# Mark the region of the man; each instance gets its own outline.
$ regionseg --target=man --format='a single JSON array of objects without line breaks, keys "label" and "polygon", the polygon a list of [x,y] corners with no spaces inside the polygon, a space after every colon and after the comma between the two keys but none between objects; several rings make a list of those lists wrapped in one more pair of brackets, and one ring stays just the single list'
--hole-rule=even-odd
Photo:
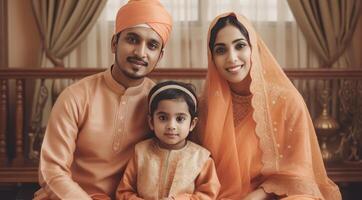
[{"label": "man", "polygon": [[164,47],[171,31],[172,23],[171,17],[158,0],[131,0],[118,11],[116,21],[116,30],[111,42],[112,51],[115,55],[115,61],[112,67],[106,71],[86,78],[65,89],[58,98],[52,110],[43,142],[40,159],[39,174],[39,181],[42,188],[34,194],[34,199],[92,199],[90,195],[102,193],[114,198],[114,192],[125,168],[126,164],[133,152],[133,148],[136,143],[147,138],[148,128],[146,124],[147,106],[147,101],[146,97],[150,89],[154,84],[150,79],[145,78],[155,67],[162,57]]}]

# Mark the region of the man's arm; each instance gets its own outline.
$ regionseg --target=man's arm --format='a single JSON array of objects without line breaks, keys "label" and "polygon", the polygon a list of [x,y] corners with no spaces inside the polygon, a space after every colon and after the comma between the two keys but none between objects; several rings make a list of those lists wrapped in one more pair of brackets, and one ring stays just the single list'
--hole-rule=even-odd
[{"label": "man's arm", "polygon": [[41,151],[39,170],[39,179],[40,183],[49,196],[52,196],[61,199],[87,199],[92,200],[89,196],[77,183],[72,180],[70,168],[73,161],[73,156],[76,146],[76,141],[78,133],[79,109],[80,108],[71,92],[69,88],[67,88],[61,93],[52,109],[42,146]]}]

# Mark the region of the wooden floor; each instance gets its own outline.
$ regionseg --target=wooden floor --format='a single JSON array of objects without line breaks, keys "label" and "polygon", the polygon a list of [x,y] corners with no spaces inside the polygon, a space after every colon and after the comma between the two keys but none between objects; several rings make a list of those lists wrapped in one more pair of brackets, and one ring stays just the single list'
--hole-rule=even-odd
[{"label": "wooden floor", "polygon": [[[31,200],[35,191],[39,188],[37,181],[37,164],[33,163],[33,164],[30,163],[17,166],[4,166],[4,165],[0,167],[0,200]],[[337,183],[342,193],[343,200],[362,200],[362,164],[334,163],[327,164],[327,169],[328,175],[333,181]]]},{"label": "wooden floor", "polygon": [[[31,200],[35,191],[39,188],[39,185],[35,183],[26,183],[24,184],[5,184],[7,185],[0,184],[0,199],[3,200]],[[361,200],[362,198],[362,183],[349,183],[351,184],[339,186],[342,192],[343,200]]]}]

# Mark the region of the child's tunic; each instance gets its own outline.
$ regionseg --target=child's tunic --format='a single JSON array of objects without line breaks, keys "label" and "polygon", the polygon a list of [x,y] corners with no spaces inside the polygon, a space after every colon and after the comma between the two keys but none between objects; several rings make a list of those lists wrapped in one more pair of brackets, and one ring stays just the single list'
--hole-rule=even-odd
[{"label": "child's tunic", "polygon": [[149,200],[153,199],[157,200],[167,197],[171,197],[175,199],[216,199],[220,188],[220,184],[216,172],[215,166],[213,161],[210,157],[210,153],[204,148],[190,141],[181,149],[177,150],[172,150],[160,148],[155,139],[149,139],[137,144],[135,148],[135,154],[128,164],[120,184],[116,192],[116,199],[145,199]]}]

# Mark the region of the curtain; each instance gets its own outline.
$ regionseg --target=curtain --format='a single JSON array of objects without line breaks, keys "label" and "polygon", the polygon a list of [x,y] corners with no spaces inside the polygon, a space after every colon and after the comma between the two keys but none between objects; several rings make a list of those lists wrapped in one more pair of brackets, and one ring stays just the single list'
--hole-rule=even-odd
[{"label": "curtain", "polygon": [[4,1],[0,1],[0,45],[1,43],[0,50],[0,68],[8,68],[8,42],[7,37],[8,33],[7,22],[8,17],[7,14],[7,2],[6,0]]},{"label": "curtain", "polygon": [[[297,22],[311,47],[316,53],[321,62],[321,66],[327,68],[344,68],[351,67],[350,61],[348,53],[345,53],[346,49],[350,44],[353,34],[355,31],[360,15],[362,6],[362,2],[358,0],[288,0],[289,5],[295,17]],[[332,103],[332,112],[335,117],[338,111],[337,104],[339,85],[337,82],[327,82],[324,87],[330,90],[333,98]]]},{"label": "curtain", "polygon": [[[300,27],[308,42],[316,53],[321,62],[321,66],[325,68],[347,68],[351,67],[350,55],[346,50],[350,45],[354,33],[356,29],[357,23],[360,18],[362,5],[361,0],[288,0],[289,5]],[[328,81],[326,80],[322,82],[320,81],[315,84],[319,91],[323,91],[328,92],[328,98],[324,100],[321,104],[326,103],[329,107],[330,114],[333,118],[338,120],[341,126],[340,132],[346,132],[345,137],[350,138],[352,148],[358,148],[355,143],[362,142],[362,137],[357,134],[362,130],[362,126],[359,121],[362,117],[362,109],[357,99],[360,99],[360,94],[354,92],[359,90],[361,83],[357,81],[347,80],[336,80]],[[346,107],[351,108],[355,109],[346,109]]]},{"label": "curtain", "polygon": [[70,68],[106,68],[110,67],[113,63],[114,58],[111,49],[111,39],[114,32],[114,21],[116,14],[117,8],[119,8],[118,2],[114,0],[108,0],[99,16],[96,21],[94,25],[82,42],[72,51],[63,59],[66,66]]},{"label": "curtain", "polygon": [[[358,21],[361,10],[361,6],[362,2],[358,0],[288,0],[289,5],[297,21],[309,43],[316,52],[321,60],[324,67],[332,67],[332,64],[343,54],[350,42]],[[348,64],[348,59],[345,64]]]},{"label": "curtain", "polygon": [[[207,68],[207,30],[212,19],[223,12],[233,11],[246,16],[251,19],[258,32],[260,33],[270,49],[284,68],[290,67],[311,66],[306,64],[300,64],[301,60],[299,56],[300,53],[304,54],[306,58],[310,58],[310,53],[308,45],[305,45],[305,40],[298,27],[286,1],[274,0],[225,0],[221,1],[209,0],[160,0],[161,2],[172,15],[174,22],[173,30],[169,41],[166,47],[165,54],[160,64],[160,67],[171,68]],[[72,67],[96,67],[107,68],[113,63],[114,55],[111,53],[110,44],[111,37],[114,32],[114,21],[118,8],[126,4],[128,0],[108,0],[104,9],[90,33],[82,44],[80,45],[63,60]]]},{"label": "curtain", "polygon": [[106,2],[105,0],[95,0],[91,1],[87,0],[57,0],[45,1],[33,0],[32,3],[34,13],[43,44],[43,48],[47,58],[57,67],[64,67],[62,59],[81,42],[88,33],[92,26],[96,21]]},{"label": "curtain", "polygon": [[[42,1],[36,0],[32,0],[33,13],[36,21],[42,42],[44,52],[42,55],[40,67],[46,68],[51,67],[69,67],[64,64],[63,59],[81,43],[86,37],[96,22],[104,7],[106,0],[48,0]],[[40,148],[40,144],[42,139],[43,134],[52,105],[63,88],[71,83],[71,80],[43,80],[45,79],[36,82],[33,101],[32,114],[29,135],[34,143],[30,145],[35,148]],[[29,158],[36,158],[39,152],[31,148]]]},{"label": "curtain", "polygon": [[[7,152],[5,144],[7,143],[7,133],[9,128],[6,127],[12,122],[8,123],[6,117],[8,115],[3,113],[9,108],[9,104],[5,104],[6,100],[2,100],[7,97],[6,91],[7,93],[6,88],[2,87],[3,81],[4,80],[0,79],[0,114],[0,162],[4,162],[4,158],[8,157],[6,152]],[[6,0],[4,1],[0,1],[0,56],[0,69],[3,68],[8,68],[8,43],[7,37],[8,33],[7,22],[8,17],[7,16],[7,2]]]}]

